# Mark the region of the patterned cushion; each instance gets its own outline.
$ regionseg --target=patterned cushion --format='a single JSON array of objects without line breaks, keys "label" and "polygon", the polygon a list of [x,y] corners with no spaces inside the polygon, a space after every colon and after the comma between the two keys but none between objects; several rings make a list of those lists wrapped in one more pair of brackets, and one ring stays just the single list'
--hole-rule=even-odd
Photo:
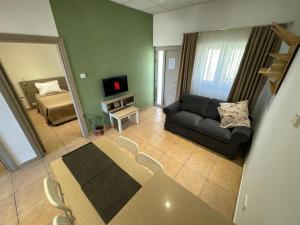
[{"label": "patterned cushion", "polygon": [[220,107],[218,107],[219,115],[220,113],[221,121],[220,126],[223,128],[231,128],[239,126],[250,127],[249,113],[248,110],[248,99],[244,101],[233,103],[220,103]]}]

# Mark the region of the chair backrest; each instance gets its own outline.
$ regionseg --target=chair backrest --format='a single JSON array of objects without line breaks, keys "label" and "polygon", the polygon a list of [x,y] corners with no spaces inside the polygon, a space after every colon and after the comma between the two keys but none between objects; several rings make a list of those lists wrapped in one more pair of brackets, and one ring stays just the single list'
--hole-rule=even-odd
[{"label": "chair backrest", "polygon": [[63,216],[56,216],[53,220],[53,225],[72,225],[74,224],[72,220],[70,218]]},{"label": "chair backrest", "polygon": [[69,208],[66,207],[64,203],[60,187],[59,183],[53,179],[49,177],[46,177],[44,180],[44,190],[47,198],[51,205],[52,205],[57,208],[65,211],[69,211]]},{"label": "chair backrest", "polygon": [[164,170],[164,169],[161,163],[152,157],[143,152],[139,152],[136,156],[136,161],[140,164],[146,167],[154,173],[158,172],[159,171]]},{"label": "chair backrest", "polygon": [[118,136],[117,138],[117,142],[120,148],[121,147],[126,149],[135,155],[139,152],[139,145],[137,143],[130,139],[123,136]]}]

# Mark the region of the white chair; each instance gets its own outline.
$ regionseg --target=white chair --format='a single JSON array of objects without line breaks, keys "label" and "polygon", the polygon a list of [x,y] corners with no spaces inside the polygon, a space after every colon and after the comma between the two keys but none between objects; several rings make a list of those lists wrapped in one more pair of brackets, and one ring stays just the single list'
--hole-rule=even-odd
[{"label": "white chair", "polygon": [[118,136],[117,138],[117,142],[118,146],[126,149],[135,155],[139,152],[139,145],[137,143],[130,139],[123,136]]},{"label": "white chair", "polygon": [[53,225],[72,225],[74,224],[72,220],[70,218],[62,216],[56,216],[53,220]]},{"label": "white chair", "polygon": [[74,218],[71,211],[65,204],[63,198],[63,196],[59,183],[53,179],[49,177],[46,177],[44,180],[44,190],[47,198],[51,205],[59,209],[63,210],[68,218],[68,219],[73,220],[74,220]]},{"label": "white chair", "polygon": [[136,162],[137,162],[142,165],[146,167],[154,173],[164,170],[164,169],[161,163],[152,157],[143,152],[139,152],[136,156]]}]

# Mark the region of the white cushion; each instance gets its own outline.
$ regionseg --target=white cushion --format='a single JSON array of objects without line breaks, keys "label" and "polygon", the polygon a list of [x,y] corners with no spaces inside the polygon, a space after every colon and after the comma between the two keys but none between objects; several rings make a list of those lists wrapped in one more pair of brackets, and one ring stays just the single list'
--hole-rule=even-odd
[{"label": "white cushion", "polygon": [[58,80],[54,80],[52,81],[41,83],[35,83],[35,85],[38,90],[40,95],[45,95],[45,94],[61,92],[62,90],[59,85]]}]

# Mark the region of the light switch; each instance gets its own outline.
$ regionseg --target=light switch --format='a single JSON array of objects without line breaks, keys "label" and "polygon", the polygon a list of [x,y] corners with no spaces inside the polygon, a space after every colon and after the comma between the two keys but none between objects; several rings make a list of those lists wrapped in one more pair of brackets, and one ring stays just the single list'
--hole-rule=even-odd
[{"label": "light switch", "polygon": [[81,79],[85,79],[86,77],[86,73],[81,73],[80,76]]}]

